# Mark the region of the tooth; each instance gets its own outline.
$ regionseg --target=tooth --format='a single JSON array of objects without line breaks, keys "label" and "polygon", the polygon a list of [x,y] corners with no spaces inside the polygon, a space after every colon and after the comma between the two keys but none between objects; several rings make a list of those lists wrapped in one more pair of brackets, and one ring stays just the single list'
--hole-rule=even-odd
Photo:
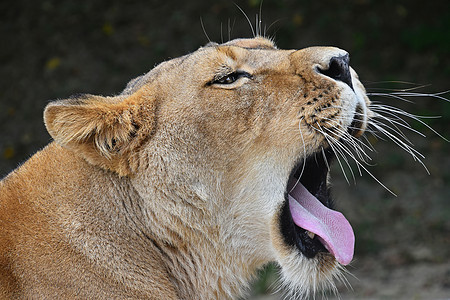
[{"label": "tooth", "polygon": [[315,234],[309,231],[306,231],[307,235],[312,239],[314,239],[315,235]]}]

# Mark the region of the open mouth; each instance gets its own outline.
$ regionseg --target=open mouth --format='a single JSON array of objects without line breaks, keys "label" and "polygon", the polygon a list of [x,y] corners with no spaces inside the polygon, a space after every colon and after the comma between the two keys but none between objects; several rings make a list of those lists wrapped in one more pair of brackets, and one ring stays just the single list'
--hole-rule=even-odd
[{"label": "open mouth", "polygon": [[297,248],[306,258],[314,258],[319,252],[330,252],[340,264],[347,265],[352,260],[354,249],[354,234],[350,224],[340,212],[332,210],[333,204],[327,184],[327,179],[329,171],[329,164],[334,159],[334,154],[330,148],[310,156],[303,160],[292,170],[285,195],[285,201],[280,216],[281,232],[287,244]]}]

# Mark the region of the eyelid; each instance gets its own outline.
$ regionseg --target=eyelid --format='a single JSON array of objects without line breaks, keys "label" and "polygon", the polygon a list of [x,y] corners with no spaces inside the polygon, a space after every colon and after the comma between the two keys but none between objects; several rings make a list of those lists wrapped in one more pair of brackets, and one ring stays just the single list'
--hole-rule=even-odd
[{"label": "eyelid", "polygon": [[238,77],[241,78],[243,77],[251,79],[252,77],[253,76],[249,73],[245,71],[239,70],[234,73],[236,73],[240,76]]},{"label": "eyelid", "polygon": [[219,83],[219,81],[229,76],[233,76],[232,75],[236,76],[236,80],[228,84],[231,84],[235,82],[241,78],[245,77],[246,78],[252,78],[252,75],[249,73],[245,71],[241,70],[237,70],[237,71],[227,73],[227,74],[216,76],[214,79],[207,83],[207,85],[211,85],[215,84],[222,85],[227,85],[227,83]]}]

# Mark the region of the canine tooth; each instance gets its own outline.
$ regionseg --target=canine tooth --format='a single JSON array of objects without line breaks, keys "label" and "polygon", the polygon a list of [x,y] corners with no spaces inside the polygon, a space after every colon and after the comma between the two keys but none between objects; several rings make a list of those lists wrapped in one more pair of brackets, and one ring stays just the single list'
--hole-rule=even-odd
[{"label": "canine tooth", "polygon": [[315,235],[315,234],[309,231],[306,231],[307,235],[312,239],[314,239]]}]

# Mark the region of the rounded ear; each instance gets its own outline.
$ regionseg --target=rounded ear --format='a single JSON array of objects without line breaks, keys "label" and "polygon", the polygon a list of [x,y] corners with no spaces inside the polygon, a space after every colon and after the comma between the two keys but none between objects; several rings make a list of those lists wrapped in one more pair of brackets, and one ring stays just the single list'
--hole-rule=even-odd
[{"label": "rounded ear", "polygon": [[137,167],[137,161],[133,161],[136,152],[146,139],[152,135],[155,125],[155,100],[148,95],[145,90],[141,89],[129,96],[107,97],[88,95],[78,95],[66,100],[57,101],[49,103],[44,112],[44,119],[47,130],[56,142],[80,155],[90,163],[115,172],[122,176],[128,175],[134,172]]}]

